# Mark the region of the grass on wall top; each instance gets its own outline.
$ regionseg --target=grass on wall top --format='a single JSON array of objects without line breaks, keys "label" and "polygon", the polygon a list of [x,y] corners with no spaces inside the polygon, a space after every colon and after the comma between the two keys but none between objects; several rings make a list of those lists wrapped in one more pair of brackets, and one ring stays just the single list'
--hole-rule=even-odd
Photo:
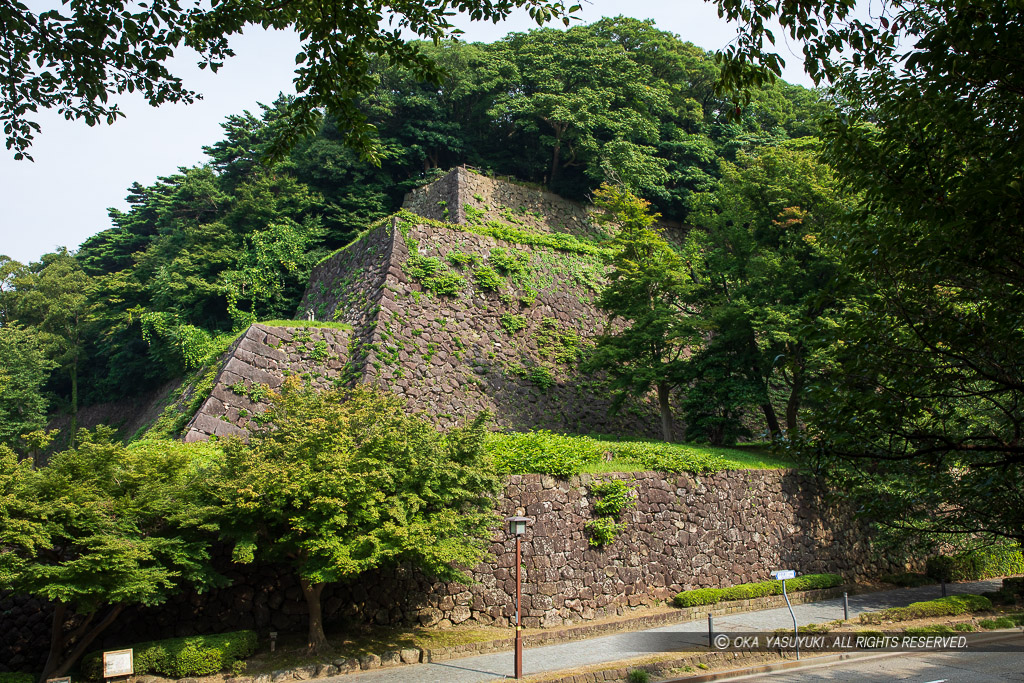
[{"label": "grass on wall top", "polygon": [[488,437],[486,447],[496,470],[503,474],[539,473],[565,477],[583,473],[598,474],[602,473],[652,471],[699,474],[742,469],[777,469],[793,467],[793,463],[759,449],[740,449],[665,443],[653,440],[618,440],[612,437],[594,436],[570,436],[540,430],[521,433],[493,434]]},{"label": "grass on wall top", "polygon": [[305,320],[269,320],[265,321],[259,321],[259,324],[270,327],[310,328],[327,328],[348,331],[353,330],[352,325],[345,323],[329,321]]}]

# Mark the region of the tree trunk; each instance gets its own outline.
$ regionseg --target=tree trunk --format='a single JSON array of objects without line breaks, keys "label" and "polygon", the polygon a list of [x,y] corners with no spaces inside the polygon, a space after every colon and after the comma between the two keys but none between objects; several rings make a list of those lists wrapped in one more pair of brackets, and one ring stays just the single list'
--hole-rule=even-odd
[{"label": "tree trunk", "polygon": [[671,407],[669,400],[670,392],[670,388],[668,384],[663,382],[658,384],[657,388],[661,417],[663,440],[671,443],[674,439],[673,432],[673,423]]},{"label": "tree trunk", "polygon": [[791,439],[797,427],[797,421],[800,404],[800,394],[802,389],[803,381],[802,373],[794,373],[793,381],[790,394],[786,406],[786,425]]},{"label": "tree trunk", "polygon": [[60,656],[64,648],[64,639],[63,628],[67,609],[65,604],[58,602],[55,606],[52,620],[50,642],[49,650],[46,662],[40,679],[40,683],[45,683],[46,679],[50,677],[50,672],[54,671],[59,664]]},{"label": "tree trunk", "polygon": [[771,403],[766,401],[761,407],[765,417],[770,438],[772,441],[780,433],[781,429],[774,408]]},{"label": "tree trunk", "polygon": [[74,447],[76,442],[78,407],[77,367],[77,356],[72,364],[70,373],[71,377],[71,411],[70,436],[69,443],[70,447]]},{"label": "tree trunk", "polygon": [[561,143],[560,139],[556,139],[548,181],[548,186],[550,189],[553,185],[558,171],[560,156]]},{"label": "tree trunk", "polygon": [[[67,611],[65,603],[57,603],[51,628],[51,640],[49,654],[39,683],[44,683],[48,678],[65,676],[93,642],[116,618],[123,611],[123,605],[115,605],[102,620],[89,629],[94,613],[80,626],[68,636],[64,635],[63,629]],[[64,650],[69,644],[73,644],[72,650],[65,656]]]},{"label": "tree trunk", "polygon": [[300,578],[300,583],[307,605],[309,615],[308,646],[310,653],[316,653],[326,644],[326,638],[323,628],[321,601],[321,596],[325,583],[311,584],[306,578]]}]

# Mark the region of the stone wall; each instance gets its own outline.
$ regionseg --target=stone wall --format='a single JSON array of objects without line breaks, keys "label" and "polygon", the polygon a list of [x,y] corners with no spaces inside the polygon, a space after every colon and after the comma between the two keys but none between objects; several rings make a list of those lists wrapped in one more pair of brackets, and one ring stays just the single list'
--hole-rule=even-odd
[{"label": "stone wall", "polygon": [[[537,475],[510,476],[498,505],[500,515],[524,514],[534,518],[524,539],[524,625],[547,627],[588,621],[667,599],[682,589],[724,586],[767,579],[771,570],[786,567],[802,573],[837,572],[850,581],[891,569],[872,560],[865,531],[844,512],[821,499],[815,482],[786,470],[743,471],[694,477],[641,473],[617,476],[634,482],[637,494],[637,506],[623,515],[627,530],[605,549],[590,548],[585,526],[593,518],[587,476],[562,479]],[[496,528],[489,551],[492,559],[473,569],[471,586],[437,582],[406,566],[370,573],[352,583],[329,586],[322,599],[328,630],[353,621],[383,624],[508,624],[514,588],[514,547],[502,525]],[[101,644],[112,647],[147,639],[250,628],[261,630],[302,630],[307,616],[296,578],[285,568],[228,566],[233,587],[202,595],[188,594],[166,606],[128,611]],[[0,661],[12,668],[39,668],[49,618],[36,602],[0,598]]]},{"label": "stone wall", "polygon": [[349,330],[308,326],[271,327],[255,323],[234,343],[215,379],[212,392],[184,429],[184,441],[206,440],[211,436],[223,437],[238,436],[246,439],[253,420],[267,408],[268,404],[263,395],[266,389],[278,390],[289,374],[299,375],[322,391],[345,381],[350,334]]}]

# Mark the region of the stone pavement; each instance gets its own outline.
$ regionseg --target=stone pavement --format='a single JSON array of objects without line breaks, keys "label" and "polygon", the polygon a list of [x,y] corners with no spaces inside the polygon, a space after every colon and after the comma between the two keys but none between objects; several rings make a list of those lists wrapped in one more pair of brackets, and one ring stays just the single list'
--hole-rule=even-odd
[{"label": "stone pavement", "polygon": [[[524,655],[524,673],[528,675],[578,668],[651,654],[661,644],[680,639],[707,644],[707,621],[703,619],[637,632],[616,634],[567,643],[525,649]],[[433,663],[402,666],[322,679],[328,683],[477,683],[513,677],[513,660],[511,652],[501,652]],[[941,593],[938,584],[855,595],[849,597],[850,617],[858,614],[940,597]],[[721,616],[714,619],[715,632],[765,631],[780,628],[791,628],[792,621],[788,608],[782,608]],[[820,623],[843,618],[842,598],[793,606],[799,624]],[[1001,579],[947,584],[947,594],[974,593],[1000,589]]]}]

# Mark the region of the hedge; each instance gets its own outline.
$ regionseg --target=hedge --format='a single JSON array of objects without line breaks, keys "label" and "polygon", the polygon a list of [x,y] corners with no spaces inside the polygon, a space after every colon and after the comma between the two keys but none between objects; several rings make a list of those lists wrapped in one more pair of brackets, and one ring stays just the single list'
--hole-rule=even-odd
[{"label": "hedge", "polygon": [[[747,599],[783,594],[782,581],[772,581],[742,584],[725,588],[705,588],[680,592],[672,600],[677,607],[686,607],[713,604],[723,601]],[[809,574],[786,581],[786,592],[794,592],[834,587],[843,584],[843,578],[837,574]]]},{"label": "hedge", "polygon": [[950,556],[937,556],[928,559],[926,563],[926,574],[937,580],[954,581],[977,580],[994,577],[1024,574],[1024,557],[1019,546],[970,551]]},{"label": "hedge", "polygon": [[36,683],[37,677],[27,673],[7,672],[0,672],[0,683]]},{"label": "hedge", "polygon": [[876,612],[871,612],[860,615],[860,623],[877,624],[887,621],[906,621],[923,618],[949,616],[954,616],[968,612],[987,610],[992,608],[991,600],[979,595],[955,595],[932,600],[912,603],[905,607],[892,608]]},{"label": "hedge", "polygon": [[[175,678],[207,675],[230,669],[234,662],[245,658],[255,653],[257,638],[255,631],[245,630],[221,634],[186,637],[139,643],[132,646],[134,661],[134,673],[138,675],[155,673]],[[98,681],[102,676],[102,652],[93,652],[83,658],[81,670],[85,678]]]}]

